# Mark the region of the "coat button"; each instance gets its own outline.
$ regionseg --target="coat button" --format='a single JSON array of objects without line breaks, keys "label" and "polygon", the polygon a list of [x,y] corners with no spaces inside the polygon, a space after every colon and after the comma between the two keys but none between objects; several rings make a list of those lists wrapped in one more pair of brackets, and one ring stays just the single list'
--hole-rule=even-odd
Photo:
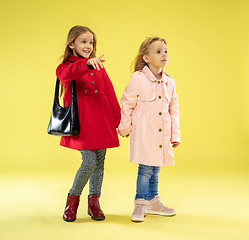
[{"label": "coat button", "polygon": [[159,112],[160,117],[162,114],[162,112]]},{"label": "coat button", "polygon": [[82,82],[85,84],[86,84],[86,81]]},{"label": "coat button", "polygon": [[159,148],[162,148],[162,145],[159,145]]},{"label": "coat button", "polygon": [[159,96],[157,97],[160,99],[163,97]]},{"label": "coat button", "polygon": [[92,84],[94,85],[95,83],[93,80]]},{"label": "coat button", "polygon": [[162,132],[162,129],[160,127],[159,132]]},{"label": "coat button", "polygon": [[98,93],[98,90],[95,90],[95,93]]},{"label": "coat button", "polygon": [[91,73],[91,76],[94,76],[94,73]]},{"label": "coat button", "polygon": [[85,93],[88,93],[88,90],[85,90]]},{"label": "coat button", "polygon": [[158,84],[160,84],[160,81],[157,81]]}]

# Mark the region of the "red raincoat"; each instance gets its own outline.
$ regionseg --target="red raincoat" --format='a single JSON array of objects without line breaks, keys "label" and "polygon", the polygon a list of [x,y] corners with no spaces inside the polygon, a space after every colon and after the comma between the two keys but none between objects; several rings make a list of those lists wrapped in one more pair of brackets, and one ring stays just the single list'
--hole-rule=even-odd
[{"label": "red raincoat", "polygon": [[65,106],[70,105],[72,96],[71,81],[76,79],[77,97],[80,127],[80,134],[77,136],[61,137],[60,145],[66,147],[79,150],[94,150],[117,147],[119,146],[119,142],[116,129],[120,122],[120,107],[115,94],[113,86],[104,68],[100,70],[91,69],[86,65],[87,59],[71,55],[68,62],[59,65],[56,70],[56,74],[65,88],[65,93],[63,101]]}]

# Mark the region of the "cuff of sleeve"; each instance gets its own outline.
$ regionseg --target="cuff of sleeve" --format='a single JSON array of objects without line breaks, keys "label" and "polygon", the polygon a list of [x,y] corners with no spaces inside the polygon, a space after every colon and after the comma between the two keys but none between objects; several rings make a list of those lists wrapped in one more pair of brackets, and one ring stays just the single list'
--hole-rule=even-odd
[{"label": "cuff of sleeve", "polygon": [[80,68],[83,70],[94,69],[91,65],[87,65],[87,62],[89,58],[85,58],[81,60],[80,61]]},{"label": "cuff of sleeve", "polygon": [[179,142],[180,144],[181,140],[180,137],[174,136],[172,136],[170,140],[172,142]]}]

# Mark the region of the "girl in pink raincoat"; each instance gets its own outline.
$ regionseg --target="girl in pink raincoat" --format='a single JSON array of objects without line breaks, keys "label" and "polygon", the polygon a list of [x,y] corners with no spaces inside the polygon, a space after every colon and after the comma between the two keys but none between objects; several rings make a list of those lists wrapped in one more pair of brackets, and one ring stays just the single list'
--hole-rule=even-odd
[{"label": "girl in pink raincoat", "polygon": [[137,56],[134,63],[134,73],[121,98],[122,107],[121,114],[121,121],[118,130],[119,134],[124,137],[130,136],[130,161],[139,164],[138,170],[137,185],[135,200],[135,207],[132,215],[131,220],[140,222],[144,221],[144,214],[157,214],[167,216],[171,216],[175,215],[175,210],[167,207],[162,204],[158,195],[158,176],[161,166],[167,166],[174,165],[174,158],[173,149],[179,145],[180,141],[179,120],[178,99],[175,88],[175,82],[171,77],[164,73],[163,69],[167,64],[168,59],[167,48],[165,39],[157,37],[149,37],[141,45]]}]

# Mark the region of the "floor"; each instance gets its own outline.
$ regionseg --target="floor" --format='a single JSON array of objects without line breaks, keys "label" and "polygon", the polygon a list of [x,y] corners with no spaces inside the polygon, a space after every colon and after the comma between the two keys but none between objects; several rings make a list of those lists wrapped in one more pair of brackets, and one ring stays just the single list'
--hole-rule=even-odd
[{"label": "floor", "polygon": [[129,220],[133,209],[133,203],[136,175],[124,174],[113,175],[106,171],[103,185],[101,201],[101,206],[106,215],[106,221],[93,221],[87,214],[87,187],[83,192],[76,222],[70,223],[64,222],[62,218],[67,192],[70,187],[73,175],[68,174],[55,175],[49,174],[27,174],[23,175],[11,174],[1,175],[0,180],[1,195],[0,202],[0,212],[1,240],[14,240],[65,239],[100,239],[171,239],[191,240],[210,239],[236,239],[240,240],[249,239],[249,193],[248,189],[249,176],[245,174],[232,175],[224,174],[221,178],[220,174],[214,175],[205,174],[201,175],[192,174],[186,175],[169,173],[165,175],[162,170],[160,174],[159,194],[164,204],[175,209],[177,214],[173,217],[166,217],[151,215],[146,215],[144,223],[134,223]]}]

